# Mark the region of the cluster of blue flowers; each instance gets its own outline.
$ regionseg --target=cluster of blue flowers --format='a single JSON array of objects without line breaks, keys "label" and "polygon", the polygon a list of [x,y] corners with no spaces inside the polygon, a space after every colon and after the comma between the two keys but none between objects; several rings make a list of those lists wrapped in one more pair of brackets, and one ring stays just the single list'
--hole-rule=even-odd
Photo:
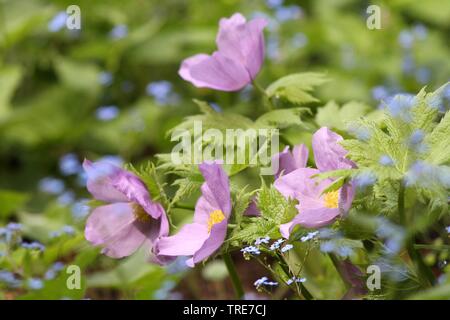
[{"label": "cluster of blue flowers", "polygon": [[370,186],[374,185],[375,184],[377,180],[377,176],[376,175],[373,171],[369,170],[365,170],[365,171],[360,172],[354,177],[353,182],[356,187],[361,190],[363,190]]},{"label": "cluster of blue flowers", "polygon": [[378,218],[378,226],[376,230],[376,235],[381,239],[385,239],[385,253],[388,255],[395,255],[400,252],[401,248],[403,247],[403,243],[405,238],[405,232],[403,228],[392,223],[388,220],[382,217]]},{"label": "cluster of blue flowers", "polygon": [[51,280],[55,278],[60,271],[64,269],[64,264],[61,262],[55,262],[46,272],[44,276],[45,279],[47,280]]},{"label": "cluster of blue flowers", "polygon": [[254,282],[254,286],[258,289],[263,286],[277,286],[278,284],[278,282],[270,281],[269,280],[267,277],[262,277]]},{"label": "cluster of blue flowers", "polygon": [[11,272],[3,270],[0,270],[0,283],[2,283],[6,285],[11,288],[17,288],[21,286],[22,284],[21,280],[16,278],[16,276]]},{"label": "cluster of blue flowers", "polygon": [[286,281],[286,284],[289,285],[293,284],[294,283],[302,283],[306,282],[306,278],[302,277],[303,278],[299,278],[294,276],[294,277],[291,278]]},{"label": "cluster of blue flowers", "polygon": [[5,226],[7,227],[0,228],[0,239],[2,239],[9,245],[19,244],[22,240],[21,236],[22,226],[20,223],[10,223]]},{"label": "cluster of blue flowers", "polygon": [[261,253],[259,249],[257,247],[253,246],[248,246],[240,250],[245,255],[259,255]]},{"label": "cluster of blue flowers", "polygon": [[266,237],[255,239],[257,240],[253,243],[257,246],[264,244],[269,244],[270,240],[270,237],[266,236]]},{"label": "cluster of blue flowers", "polygon": [[60,230],[54,231],[51,232],[50,235],[51,238],[56,238],[60,237],[64,235],[72,236],[75,235],[76,231],[74,227],[69,225],[64,225]]},{"label": "cluster of blue flowers", "polygon": [[281,248],[281,252],[283,253],[287,252],[293,248],[293,245],[291,244],[287,244]]},{"label": "cluster of blue flowers", "polygon": [[285,240],[281,238],[281,239],[276,240],[270,247],[269,249],[272,251],[276,250],[280,248],[281,244],[285,242]]},{"label": "cluster of blue flowers", "polygon": [[315,232],[310,232],[305,236],[303,236],[300,238],[301,242],[306,242],[315,238],[319,233],[319,231],[313,231]]},{"label": "cluster of blue flowers", "polygon": [[30,243],[24,242],[20,245],[24,248],[30,250],[34,250],[42,252],[45,250],[45,246],[42,244],[38,242],[32,242]]},{"label": "cluster of blue flowers", "polygon": [[171,82],[164,80],[160,80],[162,81],[157,81],[149,83],[146,88],[146,92],[149,96],[153,97],[158,104],[163,106],[166,105],[175,104],[179,101],[180,97],[173,90],[173,86]]}]

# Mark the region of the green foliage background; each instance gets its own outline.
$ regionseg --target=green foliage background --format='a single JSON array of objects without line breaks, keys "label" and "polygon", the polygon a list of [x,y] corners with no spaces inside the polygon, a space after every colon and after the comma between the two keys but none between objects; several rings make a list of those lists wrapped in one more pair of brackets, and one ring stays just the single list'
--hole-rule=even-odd
[{"label": "green foliage background", "polygon": [[[74,215],[88,195],[78,175],[63,175],[59,167],[61,156],[74,153],[80,161],[114,154],[138,167],[157,155],[169,152],[173,145],[165,133],[181,123],[184,117],[198,113],[198,107],[192,98],[217,104],[228,113],[238,113],[254,121],[265,111],[255,91],[226,93],[196,88],[179,78],[177,71],[181,61],[192,54],[215,51],[215,36],[220,18],[240,11],[249,18],[257,11],[274,19],[266,32],[267,58],[257,79],[278,106],[301,106],[309,111],[289,109],[257,121],[276,121],[278,126],[289,126],[284,135],[289,143],[308,143],[311,134],[305,129],[314,121],[321,126],[328,126],[345,135],[345,123],[363,115],[377,120],[379,101],[373,98],[373,88],[383,85],[390,93],[403,92],[417,93],[426,85],[430,92],[448,81],[450,73],[448,37],[450,26],[450,3],[438,0],[423,1],[405,0],[375,1],[339,0],[285,1],[285,5],[300,5],[303,11],[302,17],[283,22],[263,0],[244,1],[228,0],[206,1],[195,0],[141,1],[88,1],[0,0],[0,226],[16,220],[24,225],[23,239],[45,243],[46,249],[42,254],[19,248],[6,259],[0,256],[0,270],[12,270],[25,279],[41,278],[55,261],[80,265],[84,275],[81,290],[66,290],[64,273],[51,280],[44,280],[44,289],[34,290],[26,286],[11,290],[1,286],[0,298],[50,298],[134,298],[139,299],[168,298],[173,286],[178,286],[186,297],[205,298],[198,283],[201,278],[208,279],[207,292],[213,291],[216,297],[228,297],[227,283],[221,284],[225,276],[221,265],[208,263],[202,272],[169,270],[143,263],[141,254],[119,262],[102,256],[85,242],[83,235],[84,219]],[[56,14],[73,3],[81,7],[82,27],[78,33],[64,28],[52,33],[48,26]],[[63,180],[65,191],[73,192],[74,200],[62,205],[58,196],[43,192],[38,183],[48,176]],[[293,87],[290,93],[285,84],[297,77],[274,81],[287,75],[307,72],[324,73],[329,82],[316,75],[310,87]],[[146,92],[147,84],[163,80],[172,83],[171,100],[163,104]],[[366,9],[369,4],[379,4],[382,11],[382,30],[366,29]],[[322,298],[334,298],[339,292],[330,290],[338,280],[330,276],[330,265],[325,265],[321,276]],[[117,105],[120,115],[109,121],[101,121],[95,116],[99,106]],[[195,198],[199,183],[190,177],[176,182]],[[233,183],[237,186],[246,184],[257,186],[261,182],[248,172],[244,177],[236,177]],[[111,36],[111,30],[117,25],[127,25],[128,34],[119,40]],[[49,236],[66,225],[75,226],[75,235]],[[400,37],[406,30],[413,34],[411,48],[402,47]],[[190,218],[184,210],[177,210],[173,217],[179,222]],[[112,74],[112,82],[106,85],[98,81],[105,72]],[[426,37],[415,34],[417,26],[426,26]],[[306,120],[292,121],[293,115],[304,115]],[[323,261],[313,259],[311,270]],[[245,288],[252,292],[252,277]]]}]

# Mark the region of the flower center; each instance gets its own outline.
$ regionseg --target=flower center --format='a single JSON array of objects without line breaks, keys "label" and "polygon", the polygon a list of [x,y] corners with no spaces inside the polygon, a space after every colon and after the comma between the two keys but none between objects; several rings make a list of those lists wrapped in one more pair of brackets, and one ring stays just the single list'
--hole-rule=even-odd
[{"label": "flower center", "polygon": [[325,194],[324,197],[325,207],[330,208],[338,208],[339,193],[337,189],[336,191],[332,191]]},{"label": "flower center", "polygon": [[211,212],[208,221],[208,233],[210,233],[213,226],[221,222],[226,218],[221,210],[213,210],[215,211]]},{"label": "flower center", "polygon": [[136,203],[132,203],[133,214],[136,219],[137,220],[141,222],[146,222],[150,221],[150,217],[148,213],[138,204]]}]

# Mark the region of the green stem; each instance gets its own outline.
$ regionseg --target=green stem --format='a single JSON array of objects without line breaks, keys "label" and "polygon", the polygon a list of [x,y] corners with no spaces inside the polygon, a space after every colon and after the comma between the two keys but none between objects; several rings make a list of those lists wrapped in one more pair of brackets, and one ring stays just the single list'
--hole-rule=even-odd
[{"label": "green stem", "polygon": [[[422,283],[426,288],[433,285],[435,281],[433,273],[423,260],[421,255],[414,247],[414,235],[410,235],[407,240],[406,248],[409,255],[412,261],[415,266],[417,273]],[[399,218],[404,227],[408,229],[408,223],[405,211],[405,187],[401,181],[400,185],[398,199],[398,208]]]},{"label": "green stem", "polygon": [[[281,254],[277,254],[278,257],[280,261],[280,265],[282,269],[287,277],[287,278],[291,278],[293,275],[290,270],[289,266],[287,262]],[[300,292],[306,300],[314,300],[314,297],[309,291],[303,284],[304,283],[299,283]]]},{"label": "green stem", "polygon": [[339,260],[334,253],[329,253],[328,255],[334,266],[336,270],[340,276],[345,285],[347,289],[349,289],[353,286],[351,284],[345,275],[342,269],[342,266]]},{"label": "green stem", "polygon": [[176,204],[175,204],[171,207],[178,209],[193,210],[191,211],[195,210],[195,207],[191,205],[186,204],[182,204],[178,203]]},{"label": "green stem", "polygon": [[244,295],[244,291],[240,280],[236,270],[232,259],[230,253],[224,253],[223,255],[223,259],[227,268],[235,293],[237,299],[242,299]]},{"label": "green stem", "polygon": [[261,100],[263,104],[267,106],[267,107],[270,112],[273,108],[273,106],[269,98],[266,93],[265,89],[259,85],[256,81],[253,81],[253,85],[256,90],[258,91],[261,96]]}]

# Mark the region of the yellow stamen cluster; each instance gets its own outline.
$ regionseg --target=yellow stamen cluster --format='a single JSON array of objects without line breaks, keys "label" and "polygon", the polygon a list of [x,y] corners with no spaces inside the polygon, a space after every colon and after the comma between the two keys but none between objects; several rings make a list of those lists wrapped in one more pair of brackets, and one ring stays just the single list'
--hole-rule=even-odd
[{"label": "yellow stamen cluster", "polygon": [[150,216],[139,204],[135,203],[133,203],[132,206],[133,210],[133,214],[138,221],[142,222],[146,222],[150,221]]},{"label": "yellow stamen cluster", "polygon": [[338,190],[334,191],[329,192],[324,195],[324,199],[325,207],[330,208],[338,208],[339,192]]},{"label": "yellow stamen cluster", "polygon": [[213,210],[215,211],[211,212],[208,221],[208,233],[210,233],[213,226],[221,222],[226,218],[221,210]]}]

